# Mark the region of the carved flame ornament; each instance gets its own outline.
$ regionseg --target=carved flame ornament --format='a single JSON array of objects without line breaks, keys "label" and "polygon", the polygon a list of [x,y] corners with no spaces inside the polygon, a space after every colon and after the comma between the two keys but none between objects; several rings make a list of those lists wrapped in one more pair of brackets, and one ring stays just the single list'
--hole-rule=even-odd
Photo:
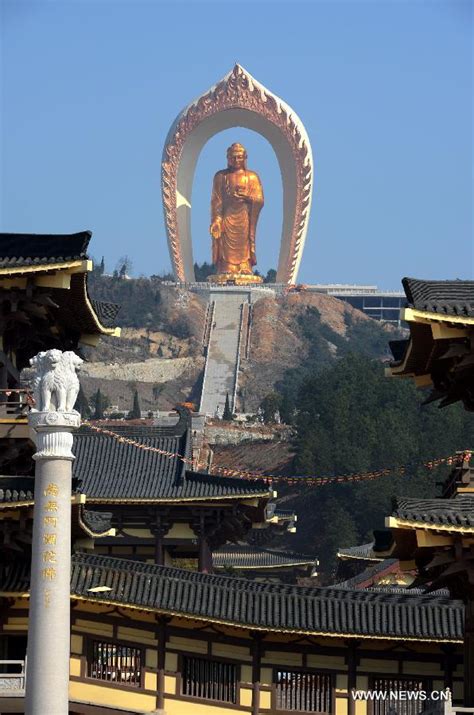
[{"label": "carved flame ornament", "polygon": [[283,184],[283,223],[277,277],[277,282],[295,283],[301,259],[308,225],[311,203],[313,172],[312,152],[307,134],[301,121],[289,106],[257,81],[238,64],[222,80],[180,113],[171,128],[165,143],[162,165],[162,194],[166,228],[171,258],[177,280],[192,282],[194,277],[190,221],[192,185],[196,163],[203,146],[212,136],[228,128],[242,126],[258,132],[271,143],[279,162]]}]

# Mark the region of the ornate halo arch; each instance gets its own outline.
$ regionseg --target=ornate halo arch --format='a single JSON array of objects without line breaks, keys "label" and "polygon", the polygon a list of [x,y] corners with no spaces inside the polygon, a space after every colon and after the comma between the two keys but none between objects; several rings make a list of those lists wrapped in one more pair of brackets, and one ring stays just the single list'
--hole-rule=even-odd
[{"label": "ornate halo arch", "polygon": [[240,126],[256,131],[270,142],[279,162],[283,186],[283,222],[276,282],[295,283],[301,259],[308,226],[312,193],[313,163],[310,143],[302,122],[289,106],[259,83],[237,63],[234,68],[218,83],[182,111],[175,120],[167,136],[163,152],[162,167],[162,195],[166,229],[171,259],[176,278],[181,281],[193,282],[194,276],[191,230],[191,196],[196,164],[201,151],[208,140],[225,129]]}]

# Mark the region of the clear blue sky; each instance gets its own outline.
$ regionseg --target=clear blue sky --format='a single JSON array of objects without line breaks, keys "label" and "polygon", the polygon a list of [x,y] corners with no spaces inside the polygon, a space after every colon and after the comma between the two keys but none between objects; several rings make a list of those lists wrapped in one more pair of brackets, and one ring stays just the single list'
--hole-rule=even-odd
[{"label": "clear blue sky", "polygon": [[[292,106],[305,124],[313,149],[316,179],[311,220],[299,281],[375,283],[384,288],[398,288],[402,275],[430,278],[473,277],[472,164],[472,4],[470,0],[333,2],[261,1],[178,2],[87,0],[2,0],[2,144],[1,231],[72,232],[83,229],[93,230],[92,254],[99,259],[104,253],[109,270],[124,253],[133,256],[134,275],[159,273],[170,268],[161,207],[160,166],[162,148],[169,127],[178,112],[230,70],[236,61]],[[267,199],[259,226],[257,253],[261,271],[277,265],[281,218],[281,181],[273,152],[258,135],[237,128],[217,136],[207,144],[199,161],[193,197],[194,256],[199,260],[209,259],[210,243],[208,235],[210,186],[214,172],[225,165],[225,148],[234,139],[248,145],[249,167],[261,173]]]}]

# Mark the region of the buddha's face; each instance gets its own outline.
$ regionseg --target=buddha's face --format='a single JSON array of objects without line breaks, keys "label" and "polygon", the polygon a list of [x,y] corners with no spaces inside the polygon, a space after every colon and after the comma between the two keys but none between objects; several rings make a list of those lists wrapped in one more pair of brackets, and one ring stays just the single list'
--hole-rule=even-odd
[{"label": "buddha's face", "polygon": [[245,169],[246,154],[244,150],[235,148],[228,153],[228,167],[232,169]]}]

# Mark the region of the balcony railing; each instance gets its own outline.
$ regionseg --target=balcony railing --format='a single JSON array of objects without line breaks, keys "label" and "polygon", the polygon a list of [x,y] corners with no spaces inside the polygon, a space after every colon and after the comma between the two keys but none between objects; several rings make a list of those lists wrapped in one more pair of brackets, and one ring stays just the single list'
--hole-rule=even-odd
[{"label": "balcony railing", "polygon": [[34,404],[33,396],[31,390],[26,388],[17,388],[15,389],[0,389],[0,422],[26,422],[29,408]]},{"label": "balcony railing", "polygon": [[23,697],[25,694],[26,670],[26,657],[25,660],[0,660],[0,697]]}]

